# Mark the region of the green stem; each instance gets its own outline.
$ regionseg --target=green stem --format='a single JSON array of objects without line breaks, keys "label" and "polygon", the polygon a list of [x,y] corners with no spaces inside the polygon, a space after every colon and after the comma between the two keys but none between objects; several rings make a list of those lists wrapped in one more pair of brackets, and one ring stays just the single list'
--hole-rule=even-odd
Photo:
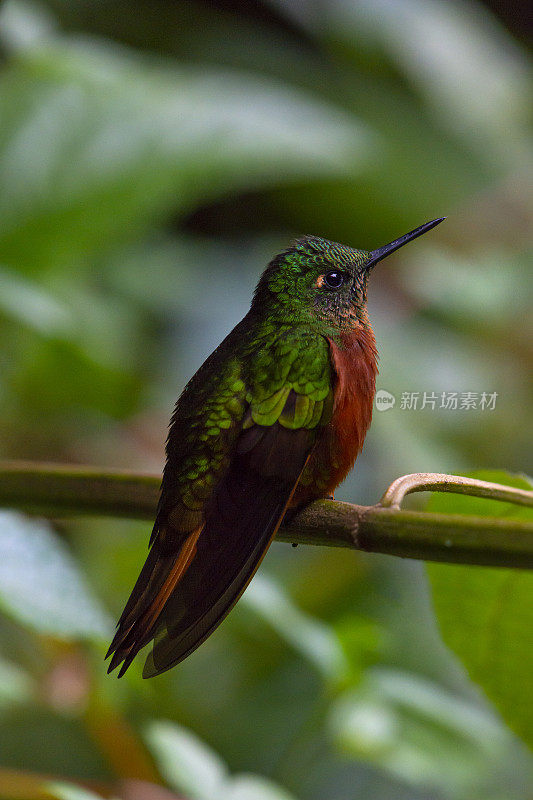
[{"label": "green stem", "polygon": [[[316,501],[295,516],[290,525],[279,530],[277,540],[296,543],[343,547],[411,558],[456,563],[533,569],[533,520],[441,514],[402,510],[397,507],[407,491],[427,489],[448,490],[453,486],[465,493],[480,494],[480,482],[450,476],[418,475],[401,477],[387,490],[381,503],[375,506],[362,506],[335,501]],[[13,462],[0,464],[0,506],[15,508],[55,518],[79,515],[117,516],[150,520],[154,518],[159,492],[160,477],[123,471],[104,471],[93,468]],[[533,493],[496,484],[484,484],[481,488],[484,496],[531,505]]]},{"label": "green stem", "polygon": [[0,506],[18,508],[28,512],[56,518],[83,515],[126,517],[134,519],[153,519],[159,495],[161,477],[122,470],[105,470],[81,466],[25,462],[0,462]]}]

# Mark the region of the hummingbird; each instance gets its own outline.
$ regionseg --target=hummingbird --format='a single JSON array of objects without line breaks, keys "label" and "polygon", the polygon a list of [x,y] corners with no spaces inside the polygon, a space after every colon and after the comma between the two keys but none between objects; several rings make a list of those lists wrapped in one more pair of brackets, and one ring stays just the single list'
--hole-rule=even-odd
[{"label": "hummingbird", "polygon": [[122,676],[138,652],[152,640],[154,645],[144,665],[143,677],[157,676],[185,659],[213,632],[236,603],[257,570],[287,511],[331,495],[353,467],[371,421],[377,371],[377,347],[367,311],[367,287],[369,276],[375,264],[444,220],[439,217],[372,251],[355,249],[314,236],[303,236],[271,260],[257,284],[250,310],[197,371],[178,398],[170,423],[162,485],[148,556],[119,620],[117,630],[106,657],[111,657],[108,672],[121,665],[118,676]]}]

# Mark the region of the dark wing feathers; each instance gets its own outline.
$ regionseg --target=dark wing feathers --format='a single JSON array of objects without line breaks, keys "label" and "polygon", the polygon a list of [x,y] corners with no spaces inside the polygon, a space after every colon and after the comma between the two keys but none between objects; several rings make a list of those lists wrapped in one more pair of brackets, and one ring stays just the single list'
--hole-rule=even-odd
[{"label": "dark wing feathers", "polygon": [[[154,638],[154,646],[143,671],[146,677],[159,674],[185,658],[211,633],[233,607],[257,569],[279,525],[317,439],[319,428],[329,420],[328,399],[331,393],[328,344],[321,337],[296,331],[271,342],[264,368],[250,378],[251,394],[246,396],[245,385],[236,372],[235,361],[227,360],[227,382],[221,386],[221,374],[213,372],[217,382],[208,380],[209,359],[193,379],[178,402],[167,447],[168,458],[150,552],[122,616],[107,656],[112,656],[109,671],[123,663],[118,676],[123,674],[139,650]],[[201,477],[193,487],[187,482],[192,463],[211,470],[211,484]],[[209,424],[217,424],[217,437],[211,438]],[[268,369],[273,379],[268,387]]]},{"label": "dark wing feathers", "polygon": [[[201,644],[234,606],[256,571],[276,532],[313,444],[313,431],[288,431],[277,424],[266,429],[253,449],[245,455],[237,455],[216,491],[206,514],[206,521],[197,545],[197,554],[164,609],[158,623],[153,651],[148,657],[143,674],[146,678],[159,674],[182,660]],[[286,455],[292,463],[291,473],[282,476]]]},{"label": "dark wing feathers", "polygon": [[[289,430],[276,423],[270,427],[254,426],[241,432],[237,441],[236,454],[206,508],[203,527],[194,540],[194,555],[183,553],[193,533],[183,543],[178,555],[165,553],[157,536],[120,621],[108,654],[113,654],[109,667],[110,672],[123,661],[119,676],[123,674],[139,650],[155,637],[153,652],[146,661],[144,677],[160,674],[182,660],[201,644],[233,607],[253,576],[279,526],[288,503],[314,444],[315,430]],[[173,582],[177,560],[187,566]],[[160,609],[157,605],[157,598],[165,598]]]}]

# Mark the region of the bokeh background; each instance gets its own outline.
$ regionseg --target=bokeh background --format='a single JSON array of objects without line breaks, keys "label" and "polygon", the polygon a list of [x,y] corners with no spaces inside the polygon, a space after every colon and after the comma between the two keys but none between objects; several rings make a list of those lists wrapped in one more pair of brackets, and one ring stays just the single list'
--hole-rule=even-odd
[{"label": "bokeh background", "polygon": [[[254,284],[269,259],[295,236],[310,233],[366,249],[376,248],[433,217],[448,216],[444,224],[375,268],[370,289],[370,313],[380,350],[379,387],[396,396],[394,409],[377,412],[357,468],[336,496],[371,504],[399,474],[415,471],[461,472],[485,467],[531,472],[531,228],[533,217],[529,4],[450,2],[446,0],[279,0],[179,2],[172,0],[3,0],[0,9],[0,457],[92,464],[160,472],[168,418],[176,397],[196,368],[247,310]],[[175,797],[215,800],[524,800],[531,797],[532,760],[439,640],[422,565],[397,559],[275,544],[241,603],[209,641],[178,669],[143,683],[140,659],[121,681],[106,676],[102,659],[110,633],[145,556],[150,525],[117,520],[37,522],[3,511],[4,568],[0,572],[0,798],[81,797],[75,782],[99,796],[152,800]],[[439,408],[442,392],[475,393],[477,408]],[[35,774],[65,782],[44,794]],[[418,409],[402,408],[401,395],[419,392]],[[482,392],[498,394],[493,410],[478,405]],[[420,408],[423,392],[436,393],[437,403]]]}]

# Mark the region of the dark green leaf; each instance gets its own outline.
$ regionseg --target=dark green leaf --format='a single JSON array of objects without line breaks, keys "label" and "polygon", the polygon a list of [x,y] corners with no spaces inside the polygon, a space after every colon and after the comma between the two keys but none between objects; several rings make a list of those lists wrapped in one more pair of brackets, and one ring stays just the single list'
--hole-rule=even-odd
[{"label": "dark green leaf", "polygon": [[[459,657],[471,677],[484,691],[498,709],[509,726],[514,730],[533,748],[533,607],[533,574],[527,571],[428,564],[428,572],[439,625],[445,642]],[[533,518],[533,512],[523,507],[459,495],[434,494],[428,508],[434,512]],[[500,471],[475,472],[472,477],[522,488],[531,489],[531,483],[524,477],[510,475]]]}]

